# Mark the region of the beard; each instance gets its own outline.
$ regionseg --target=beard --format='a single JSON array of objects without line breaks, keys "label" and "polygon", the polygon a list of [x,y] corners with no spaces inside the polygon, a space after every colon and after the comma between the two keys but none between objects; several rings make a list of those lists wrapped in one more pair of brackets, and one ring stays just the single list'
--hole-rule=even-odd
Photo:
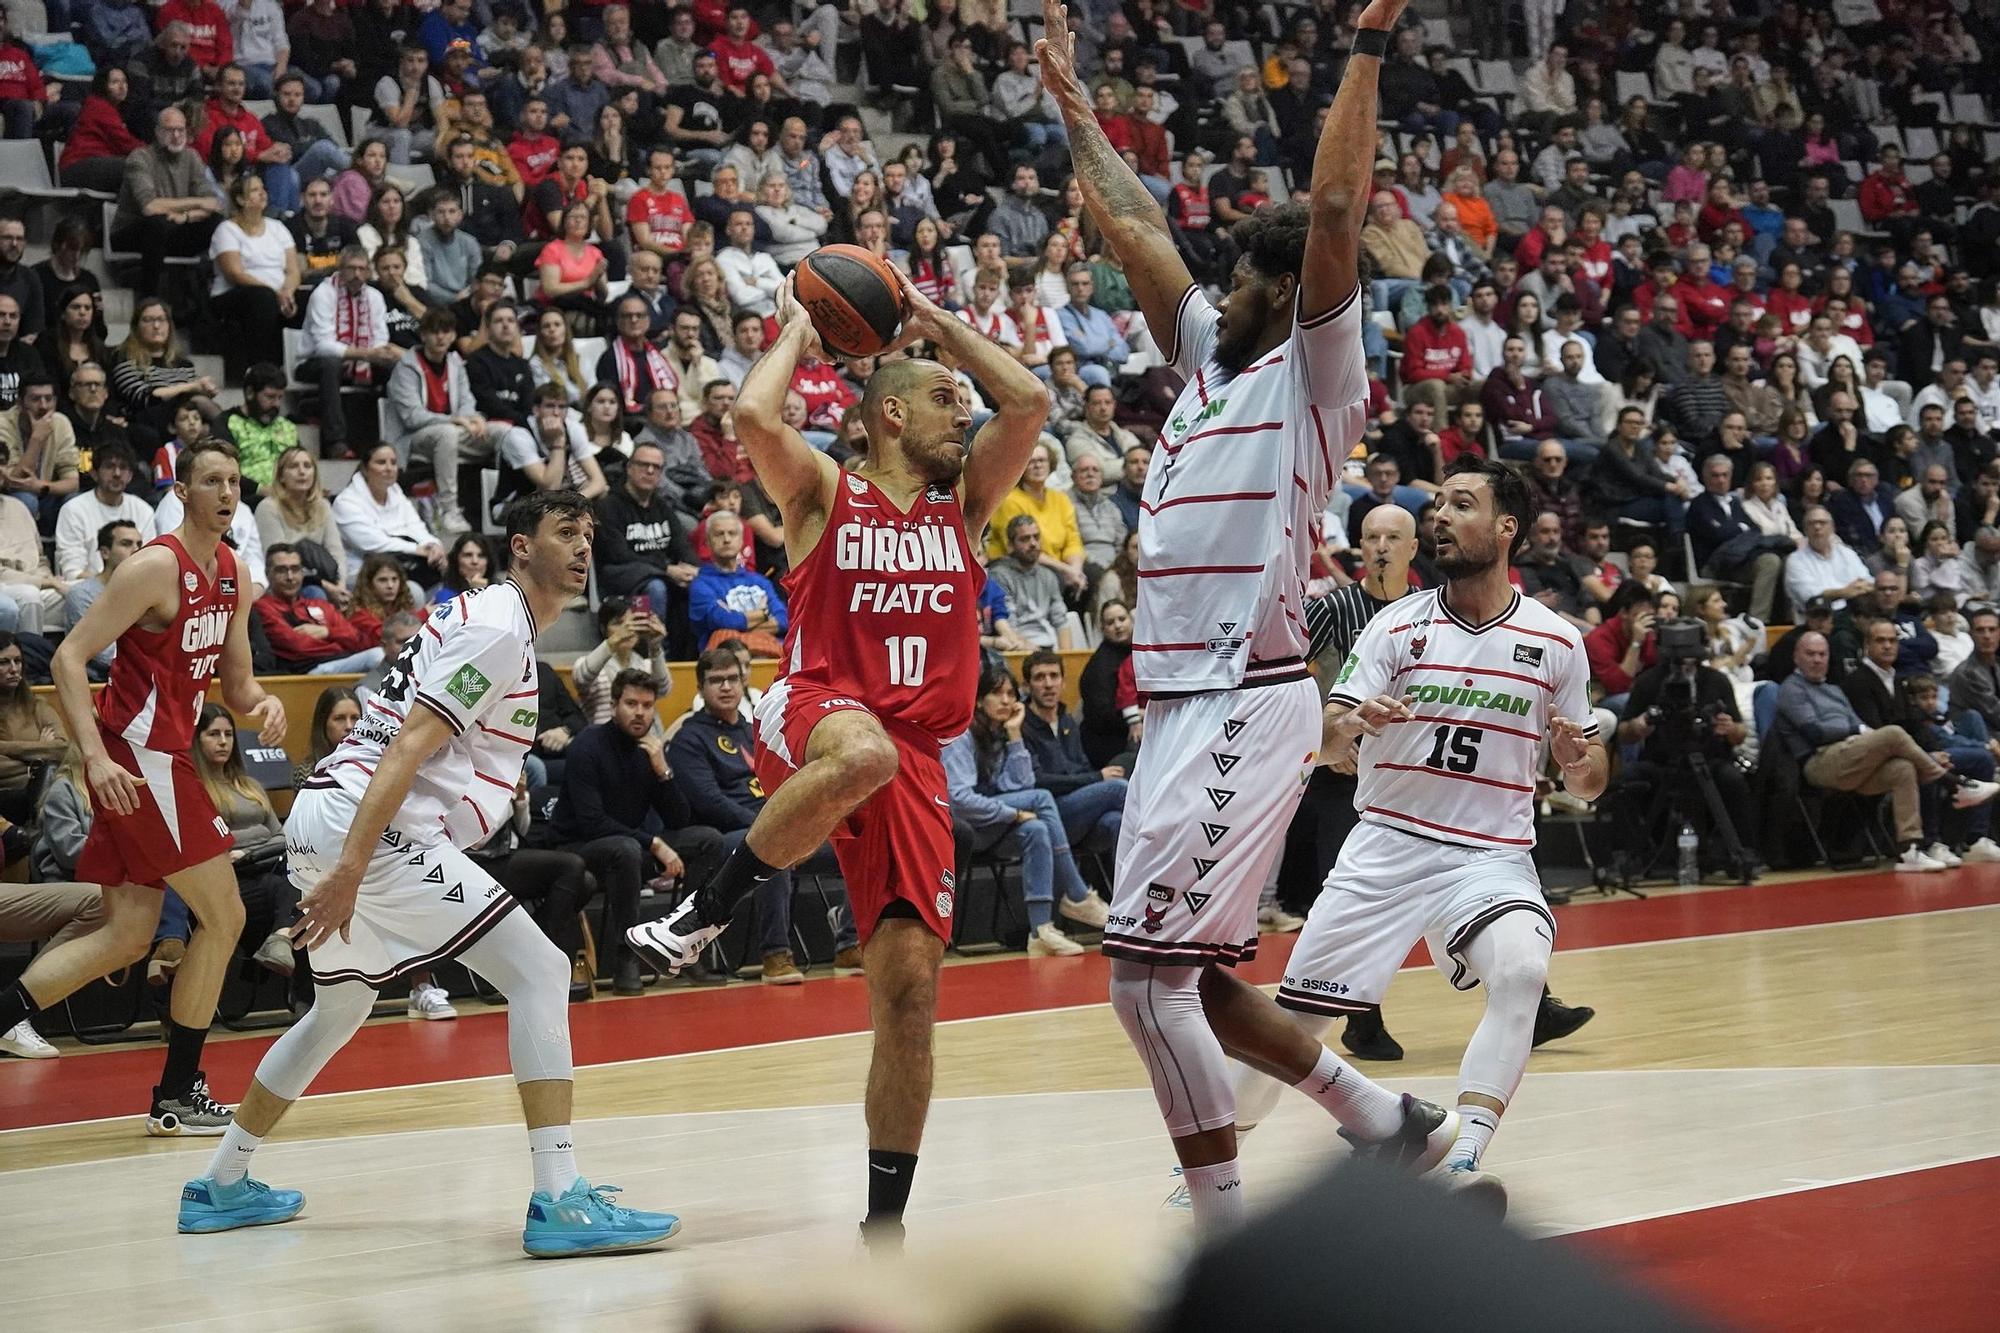
[{"label": "beard", "polygon": [[961,479],[968,450],[965,445],[955,438],[946,437],[920,446],[905,445],[904,453],[908,468],[929,485],[954,485]]},{"label": "beard", "polygon": [[1224,332],[1219,335],[1213,351],[1214,358],[1218,365],[1232,376],[1246,369],[1251,359],[1256,335],[1254,329],[1241,335]]},{"label": "beard", "polygon": [[1436,549],[1434,562],[1439,572],[1449,580],[1467,579],[1484,574],[1499,562],[1497,542],[1476,543],[1469,547],[1454,539],[1445,547]]}]

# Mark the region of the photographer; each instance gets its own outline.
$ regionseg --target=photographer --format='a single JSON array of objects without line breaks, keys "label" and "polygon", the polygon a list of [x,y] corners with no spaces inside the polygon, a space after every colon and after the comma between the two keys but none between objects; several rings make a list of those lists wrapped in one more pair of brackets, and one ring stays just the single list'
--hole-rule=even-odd
[{"label": "photographer", "polygon": [[1691,758],[1703,757],[1722,803],[1740,830],[1757,826],[1756,812],[1748,780],[1732,756],[1749,733],[1736,710],[1734,688],[1726,676],[1705,664],[1707,648],[1701,623],[1690,618],[1661,621],[1656,628],[1659,662],[1641,671],[1634,681],[1616,734],[1620,745],[1641,744],[1639,759],[1620,770],[1617,815],[1621,844],[1629,850],[1651,849],[1659,816],[1668,811],[1684,816],[1702,835],[1704,870],[1726,869],[1726,842],[1714,828]]}]

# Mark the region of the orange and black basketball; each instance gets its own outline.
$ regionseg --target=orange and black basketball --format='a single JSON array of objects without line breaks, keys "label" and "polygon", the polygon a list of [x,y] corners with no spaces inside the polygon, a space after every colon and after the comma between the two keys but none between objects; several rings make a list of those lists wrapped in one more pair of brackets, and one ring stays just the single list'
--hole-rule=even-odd
[{"label": "orange and black basketball", "polygon": [[906,314],[901,287],[885,262],[864,248],[840,243],[820,248],[807,256],[795,269],[795,291],[827,350],[849,356],[876,356],[895,339]]}]

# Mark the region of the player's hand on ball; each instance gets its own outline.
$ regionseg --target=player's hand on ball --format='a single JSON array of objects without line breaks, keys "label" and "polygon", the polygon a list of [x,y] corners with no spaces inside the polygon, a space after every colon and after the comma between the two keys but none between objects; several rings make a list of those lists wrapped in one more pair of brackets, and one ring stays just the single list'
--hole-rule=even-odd
[{"label": "player's hand on ball", "polygon": [[328,941],[337,933],[343,942],[350,942],[350,926],[362,871],[350,871],[337,864],[301,900],[301,918],[290,931],[292,942],[299,947],[310,950]]},{"label": "player's hand on ball", "polygon": [[794,277],[788,274],[783,280],[775,298],[776,314],[782,333],[797,327],[804,331],[805,343],[802,355],[824,360],[825,354],[818,333],[805,306],[800,302],[796,294]]},{"label": "player's hand on ball", "polygon": [[1552,753],[1558,764],[1565,768],[1577,766],[1588,757],[1590,743],[1581,724],[1560,715],[1553,715],[1550,720],[1551,744]]},{"label": "player's hand on ball", "polygon": [[109,809],[121,815],[130,815],[138,809],[138,787],[144,785],[145,779],[131,773],[106,755],[89,759],[86,766],[86,781],[94,801],[100,809]]},{"label": "player's hand on ball", "polygon": [[249,711],[248,717],[257,725],[258,738],[267,746],[281,746],[287,735],[287,720],[282,702],[277,696],[267,694],[263,701]]}]

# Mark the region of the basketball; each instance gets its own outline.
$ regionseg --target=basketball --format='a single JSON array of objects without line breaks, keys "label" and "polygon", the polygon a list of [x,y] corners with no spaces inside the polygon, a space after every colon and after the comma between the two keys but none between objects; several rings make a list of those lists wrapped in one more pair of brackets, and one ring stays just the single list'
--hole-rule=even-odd
[{"label": "basketball", "polygon": [[797,266],[795,291],[827,350],[846,356],[871,356],[879,353],[895,339],[906,313],[900,286],[886,263],[867,250],[854,245],[836,244],[814,251]]}]

